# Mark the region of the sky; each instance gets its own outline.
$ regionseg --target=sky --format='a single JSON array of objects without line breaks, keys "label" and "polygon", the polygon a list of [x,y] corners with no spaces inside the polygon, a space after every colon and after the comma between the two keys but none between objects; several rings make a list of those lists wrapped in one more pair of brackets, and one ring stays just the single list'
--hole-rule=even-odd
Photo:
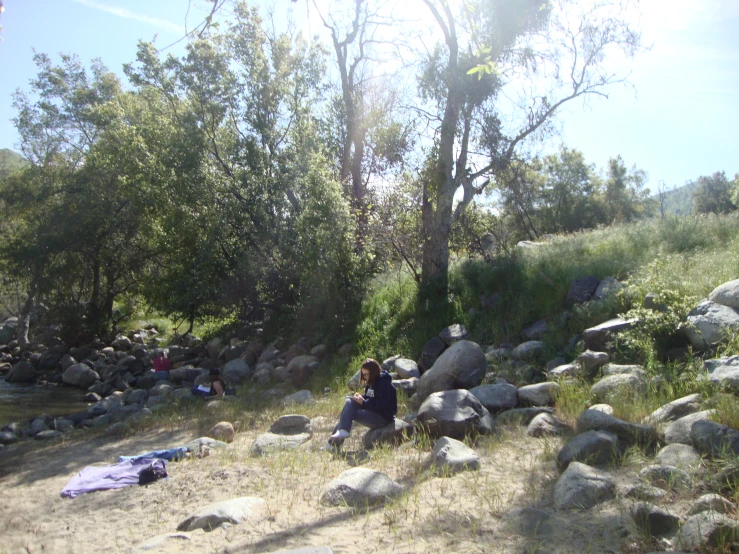
[{"label": "sky", "polygon": [[[641,27],[645,44],[652,47],[634,60],[613,60],[618,71],[630,71],[630,86],[610,89],[609,99],[591,99],[586,106],[579,102],[570,104],[561,115],[562,135],[550,145],[554,150],[560,142],[582,151],[587,161],[603,168],[610,158],[620,154],[627,165],[646,170],[652,191],[663,181],[669,189],[720,170],[731,176],[739,172],[739,22],[739,0],[641,0]],[[134,60],[138,40],[155,40],[160,48],[180,39],[186,30],[201,22],[206,0],[193,0],[189,15],[187,0],[4,0],[5,11],[0,17],[2,28],[0,47],[0,148],[17,149],[18,136],[10,119],[15,116],[11,95],[16,89],[29,90],[29,82],[36,74],[32,50],[53,55],[60,53],[77,53],[85,64],[98,57],[112,70],[122,75],[122,64]],[[289,0],[273,0],[277,14],[294,9],[297,20],[306,12],[303,0],[295,4]],[[182,42],[167,51],[177,54],[183,51]],[[420,11],[425,8],[420,0],[407,0],[408,4],[416,2]],[[314,22],[309,28],[314,33],[317,26]]]}]

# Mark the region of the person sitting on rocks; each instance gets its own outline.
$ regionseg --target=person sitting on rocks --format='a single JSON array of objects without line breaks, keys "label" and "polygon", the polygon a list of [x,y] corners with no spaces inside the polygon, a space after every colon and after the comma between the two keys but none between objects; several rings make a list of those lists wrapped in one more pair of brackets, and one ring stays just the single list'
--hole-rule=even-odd
[{"label": "person sitting on rocks", "polygon": [[220,372],[217,368],[212,368],[209,373],[209,382],[202,384],[191,389],[191,391],[194,395],[202,397],[222,397],[225,392],[225,385]]},{"label": "person sitting on rocks", "polygon": [[392,422],[397,412],[397,397],[395,388],[392,384],[392,377],[387,371],[383,371],[379,363],[375,359],[365,359],[360,369],[360,383],[365,385],[364,395],[357,393],[347,397],[338,422],[329,439],[328,448],[338,448],[350,434],[352,426],[355,421],[371,429],[382,427]]},{"label": "person sitting on rocks", "polygon": [[170,376],[170,361],[166,354],[164,350],[160,350],[157,354],[153,361],[154,380],[158,381],[163,380],[168,380]]}]

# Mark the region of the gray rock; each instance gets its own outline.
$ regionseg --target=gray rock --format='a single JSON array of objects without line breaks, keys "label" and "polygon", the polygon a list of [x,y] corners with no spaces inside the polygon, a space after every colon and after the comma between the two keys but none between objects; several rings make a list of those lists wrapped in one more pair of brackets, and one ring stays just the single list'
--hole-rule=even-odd
[{"label": "gray rock", "polygon": [[18,439],[16,434],[12,432],[8,431],[2,431],[0,434],[0,445],[9,445],[15,443]]},{"label": "gray rock", "polygon": [[34,435],[49,430],[48,424],[41,418],[35,418],[31,423],[30,435]]},{"label": "gray rock", "polygon": [[562,509],[582,508],[587,509],[599,503],[604,502],[613,498],[616,486],[612,477],[606,473],[576,461],[573,461],[567,468],[557,481],[554,490],[554,501],[557,508]]},{"label": "gray rock", "polygon": [[604,465],[613,463],[621,454],[618,437],[611,432],[591,430],[573,437],[560,451],[557,458],[557,464],[561,471],[574,461],[585,463],[589,465]]},{"label": "gray rock", "polygon": [[597,373],[599,369],[609,362],[610,358],[609,354],[605,352],[595,352],[590,350],[586,350],[576,358],[576,362],[581,366],[581,375],[593,378]]},{"label": "gray rock", "polygon": [[646,390],[647,382],[641,375],[628,373],[630,374],[618,374],[606,376],[594,384],[591,388],[591,394],[598,400],[606,400],[614,396],[624,394],[635,394],[642,393]]},{"label": "gray rock", "polygon": [[470,389],[480,384],[486,372],[487,366],[484,354],[480,346],[473,342],[462,340],[455,343],[441,354],[432,367],[422,375],[419,381],[417,392],[421,400],[433,393],[453,389]]},{"label": "gray rock", "polygon": [[368,450],[384,445],[386,445],[394,447],[409,440],[413,437],[415,430],[415,425],[399,419],[394,419],[392,422],[385,426],[369,430],[364,436],[363,441],[364,448]]},{"label": "gray rock", "polygon": [[496,422],[503,425],[529,425],[534,418],[541,414],[554,414],[554,409],[549,407],[531,407],[527,408],[515,408],[499,413],[495,418]]},{"label": "gray rock", "polygon": [[472,388],[469,392],[477,398],[488,411],[495,413],[513,408],[518,405],[518,390],[516,386],[508,383],[503,383],[499,384],[483,385]]},{"label": "gray rock", "polygon": [[400,378],[403,379],[419,378],[421,375],[417,365],[415,361],[408,359],[404,358],[400,358],[394,361],[394,366],[395,370]]},{"label": "gray rock", "polygon": [[709,295],[709,300],[715,303],[739,310],[739,279],[724,283],[713,290]]},{"label": "gray rock", "polygon": [[558,366],[548,372],[549,378],[554,379],[559,379],[574,376],[579,374],[581,370],[581,366],[576,363],[571,363]]},{"label": "gray rock", "polygon": [[450,346],[455,343],[466,338],[468,335],[468,331],[464,325],[454,324],[444,329],[439,333],[439,337],[445,345]]},{"label": "gray rock", "polygon": [[305,433],[312,434],[311,420],[307,416],[298,414],[290,414],[279,417],[271,426],[269,431],[274,434],[289,435],[301,434]]},{"label": "gray rock", "polygon": [[145,403],[148,397],[148,391],[141,389],[136,390],[132,390],[125,400],[125,403],[129,405],[134,404],[141,404]]},{"label": "gray rock", "polygon": [[362,387],[360,382],[361,378],[361,369],[356,371],[356,372],[350,379],[347,384],[348,388],[353,391],[357,391]]},{"label": "gray rock", "polygon": [[419,369],[423,372],[432,367],[438,358],[445,350],[446,346],[442,340],[437,337],[434,337],[426,342],[422,349],[421,359],[418,361]]},{"label": "gray rock", "polygon": [[34,367],[29,361],[20,361],[11,367],[10,371],[6,374],[5,379],[7,383],[25,383],[34,381],[36,377],[36,372]]},{"label": "gray rock", "polygon": [[394,365],[396,360],[402,358],[402,355],[398,354],[384,360],[381,364],[382,369],[386,371],[390,372],[394,371]]},{"label": "gray rock", "polygon": [[467,435],[476,433],[487,434],[494,432],[496,427],[495,422],[487,410],[473,394],[466,390],[453,390],[434,393],[423,402],[416,417],[417,425],[423,428],[432,437],[446,436],[461,439]]},{"label": "gray rock", "polygon": [[691,436],[691,428],[693,424],[698,421],[707,420],[712,416],[714,410],[705,410],[703,411],[694,413],[678,419],[670,423],[665,429],[665,443],[668,444],[678,443],[692,445],[693,443]]},{"label": "gray rock", "polygon": [[669,465],[684,469],[695,469],[700,466],[701,461],[701,457],[697,450],[691,446],[678,443],[669,444],[660,450],[655,457],[655,462],[661,465]]},{"label": "gray rock", "polygon": [[692,551],[704,546],[714,547],[732,542],[739,538],[739,525],[736,520],[718,512],[708,511],[699,513],[688,518],[678,533],[675,541],[681,548]]},{"label": "gray rock", "polygon": [[539,340],[545,335],[548,329],[547,323],[545,319],[541,319],[523,329],[522,334],[523,337],[526,341]]},{"label": "gray rock", "polygon": [[435,444],[427,460],[426,465],[436,473],[442,475],[449,475],[464,471],[478,470],[480,467],[480,462],[479,457],[475,451],[460,441],[447,437],[441,437]]},{"label": "gray rock", "polygon": [[568,430],[567,426],[552,414],[548,413],[543,413],[534,417],[529,424],[526,430],[526,434],[536,438],[548,436],[559,436]]},{"label": "gray rock", "polygon": [[34,438],[37,440],[48,440],[57,438],[62,436],[64,434],[60,431],[54,430],[45,430],[35,434]]},{"label": "gray rock", "polygon": [[511,351],[510,356],[513,360],[520,361],[528,361],[532,360],[544,349],[545,345],[542,341],[531,340],[520,344]]},{"label": "gray rock", "polygon": [[590,300],[597,289],[600,281],[596,276],[588,276],[576,279],[571,282],[568,291],[565,301],[565,306],[569,308],[576,304],[582,303]]},{"label": "gray rock", "polygon": [[718,423],[707,420],[701,420],[692,423],[690,434],[693,444],[698,451],[704,454],[715,457],[734,456],[739,455],[739,431]]},{"label": "gray rock", "polygon": [[392,385],[396,388],[396,390],[402,391],[409,396],[413,395],[416,391],[419,383],[419,378],[411,378],[407,379],[400,379],[392,381]]},{"label": "gray rock", "polygon": [[384,503],[402,494],[404,488],[384,474],[380,472],[361,467],[356,467],[342,473],[328,484],[320,496],[321,504],[332,506],[349,506],[353,508],[363,508]]},{"label": "gray rock", "polygon": [[667,495],[667,491],[663,489],[642,483],[638,483],[627,487],[623,495],[628,498],[632,498],[644,501],[656,501],[662,499]]},{"label": "gray rock", "polygon": [[725,498],[717,494],[705,494],[698,498],[689,508],[688,515],[694,515],[702,512],[711,511],[726,514],[731,514],[736,512],[736,506],[731,502]]},{"label": "gray rock", "polygon": [[651,536],[655,536],[668,535],[674,533],[679,528],[680,522],[679,518],[664,509],[645,502],[638,502],[631,507],[630,512],[632,518],[637,528]]},{"label": "gray rock", "polygon": [[301,390],[289,395],[284,397],[282,401],[283,405],[300,404],[315,403],[315,400],[312,396],[311,392],[307,390]]},{"label": "gray rock", "polygon": [[643,423],[648,424],[655,424],[677,420],[687,415],[700,411],[700,405],[701,395],[696,393],[681,398],[668,403],[659,408],[644,418]]},{"label": "gray rock", "polygon": [[640,471],[640,477],[651,484],[663,487],[686,489],[690,487],[692,483],[690,475],[685,471],[674,466],[664,465],[649,465]]},{"label": "gray rock", "polygon": [[558,367],[566,364],[566,360],[561,357],[557,357],[553,359],[548,361],[545,365],[545,367],[547,371],[548,372]]},{"label": "gray rock", "polygon": [[100,377],[97,373],[84,363],[77,363],[67,368],[62,375],[62,381],[66,384],[86,389],[95,383]]},{"label": "gray rock", "polygon": [[201,437],[192,441],[191,441],[185,445],[188,451],[193,452],[198,452],[204,446],[213,449],[223,449],[229,446],[226,442],[219,441],[209,437]]},{"label": "gray rock", "polygon": [[604,404],[603,403],[599,404],[594,404],[587,409],[592,410],[599,411],[608,415],[613,415],[614,411],[612,407],[608,404]]},{"label": "gray rock", "polygon": [[216,424],[209,430],[208,435],[213,438],[224,442],[229,443],[233,442],[235,434],[235,430],[233,425],[229,422],[224,421]]},{"label": "gray rock", "polygon": [[517,392],[519,403],[524,406],[546,406],[553,405],[560,389],[560,385],[554,382],[546,382],[520,387]]},{"label": "gray rock", "polygon": [[655,430],[652,426],[627,422],[600,411],[590,409],[586,409],[579,416],[577,422],[577,431],[581,433],[588,430],[597,430],[608,431],[617,435],[622,442],[626,445],[630,445],[635,443],[643,445],[649,445],[656,441],[657,437]]},{"label": "gray rock", "polygon": [[290,373],[293,384],[297,387],[300,387],[305,385],[313,374],[319,361],[315,356],[307,355],[302,355],[292,358],[288,364],[286,369]]},{"label": "gray rock", "polygon": [[56,419],[54,422],[55,429],[65,434],[71,432],[75,430],[75,426],[73,421],[69,419]]},{"label": "gray rock", "polygon": [[718,358],[704,361],[704,366],[708,373],[708,378],[710,382],[720,388],[724,387],[735,392],[739,392],[739,356]]},{"label": "gray rock", "polygon": [[266,455],[283,450],[289,450],[294,449],[307,442],[312,436],[308,433],[304,433],[289,435],[269,433],[265,433],[257,437],[257,438],[250,448],[249,453],[252,456],[257,457]]},{"label": "gray rock", "polygon": [[198,529],[210,531],[226,523],[233,525],[239,524],[248,519],[253,519],[260,513],[264,511],[265,502],[261,499],[252,497],[241,497],[208,505],[196,511],[178,525],[177,531],[192,531]]},{"label": "gray rock", "polygon": [[596,351],[602,351],[606,349],[607,343],[611,340],[613,336],[625,330],[631,329],[634,322],[630,320],[626,320],[622,318],[614,318],[594,327],[587,329],[583,332],[583,340],[588,349]]},{"label": "gray rock", "polygon": [[240,385],[253,376],[253,370],[247,363],[247,362],[239,358],[237,358],[229,361],[225,364],[221,372],[224,380],[227,385]]},{"label": "gray rock", "polygon": [[687,319],[688,324],[684,329],[688,339],[694,348],[703,350],[724,340],[730,332],[739,328],[739,312],[733,308],[705,300],[689,313]]},{"label": "gray rock", "polygon": [[623,288],[623,286],[615,277],[607,276],[600,280],[598,286],[592,296],[592,300],[599,301],[606,301],[614,299]]},{"label": "gray rock", "polygon": [[624,374],[629,374],[638,375],[646,379],[648,376],[646,372],[641,365],[635,365],[633,364],[627,365],[608,363],[603,368],[602,372],[604,376]]}]

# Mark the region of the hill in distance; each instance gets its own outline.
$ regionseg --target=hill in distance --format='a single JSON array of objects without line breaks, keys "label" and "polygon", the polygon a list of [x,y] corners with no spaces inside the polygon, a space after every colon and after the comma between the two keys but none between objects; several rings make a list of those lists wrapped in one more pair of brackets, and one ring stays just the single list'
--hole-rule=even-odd
[{"label": "hill in distance", "polygon": [[19,154],[9,149],[5,148],[0,150],[0,175],[11,173],[26,166],[28,162]]},{"label": "hill in distance", "polygon": [[[697,181],[692,181],[682,186],[666,191],[664,202],[664,211],[665,215],[689,215],[693,213],[694,209],[694,203],[693,194],[700,186]],[[659,205],[659,193],[651,197],[657,201],[656,213],[658,216],[660,212]]]}]

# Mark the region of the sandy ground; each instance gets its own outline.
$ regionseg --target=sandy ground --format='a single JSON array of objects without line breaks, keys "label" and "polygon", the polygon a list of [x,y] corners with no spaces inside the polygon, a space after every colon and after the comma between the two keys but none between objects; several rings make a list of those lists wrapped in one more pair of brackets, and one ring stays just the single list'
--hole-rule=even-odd
[{"label": "sandy ground", "polygon": [[[436,477],[418,471],[430,447],[409,444],[395,450],[373,452],[364,460],[360,454],[361,432],[355,432],[345,446],[347,457],[335,457],[321,450],[333,422],[322,417],[314,423],[314,438],[297,450],[254,459],[247,454],[250,444],[265,428],[242,431],[226,450],[203,457],[168,463],[169,478],[149,485],[85,494],[70,500],[59,495],[68,480],[87,465],[114,463],[117,456],[181,445],[200,435],[192,432],[141,432],[123,439],[103,438],[27,450],[17,449],[0,454],[0,553],[131,553],[146,539],[175,531],[179,523],[198,508],[217,501],[243,496],[263,498],[267,506],[247,522],[210,532],[194,531],[188,538],[170,539],[150,552],[206,552],[229,553],[268,552],[312,546],[330,546],[334,553],[518,552],[624,552],[625,509],[615,500],[585,512],[554,513],[551,497],[553,484],[558,474],[553,461],[562,439],[543,440],[526,437],[521,430],[508,431],[496,438],[481,438],[475,446],[483,464],[480,471],[463,473],[450,477]],[[385,472],[406,487],[406,494],[393,503],[371,510],[325,507],[318,502],[322,488],[332,479],[356,464]],[[512,508],[541,509],[547,513],[546,523],[511,517]]]}]

